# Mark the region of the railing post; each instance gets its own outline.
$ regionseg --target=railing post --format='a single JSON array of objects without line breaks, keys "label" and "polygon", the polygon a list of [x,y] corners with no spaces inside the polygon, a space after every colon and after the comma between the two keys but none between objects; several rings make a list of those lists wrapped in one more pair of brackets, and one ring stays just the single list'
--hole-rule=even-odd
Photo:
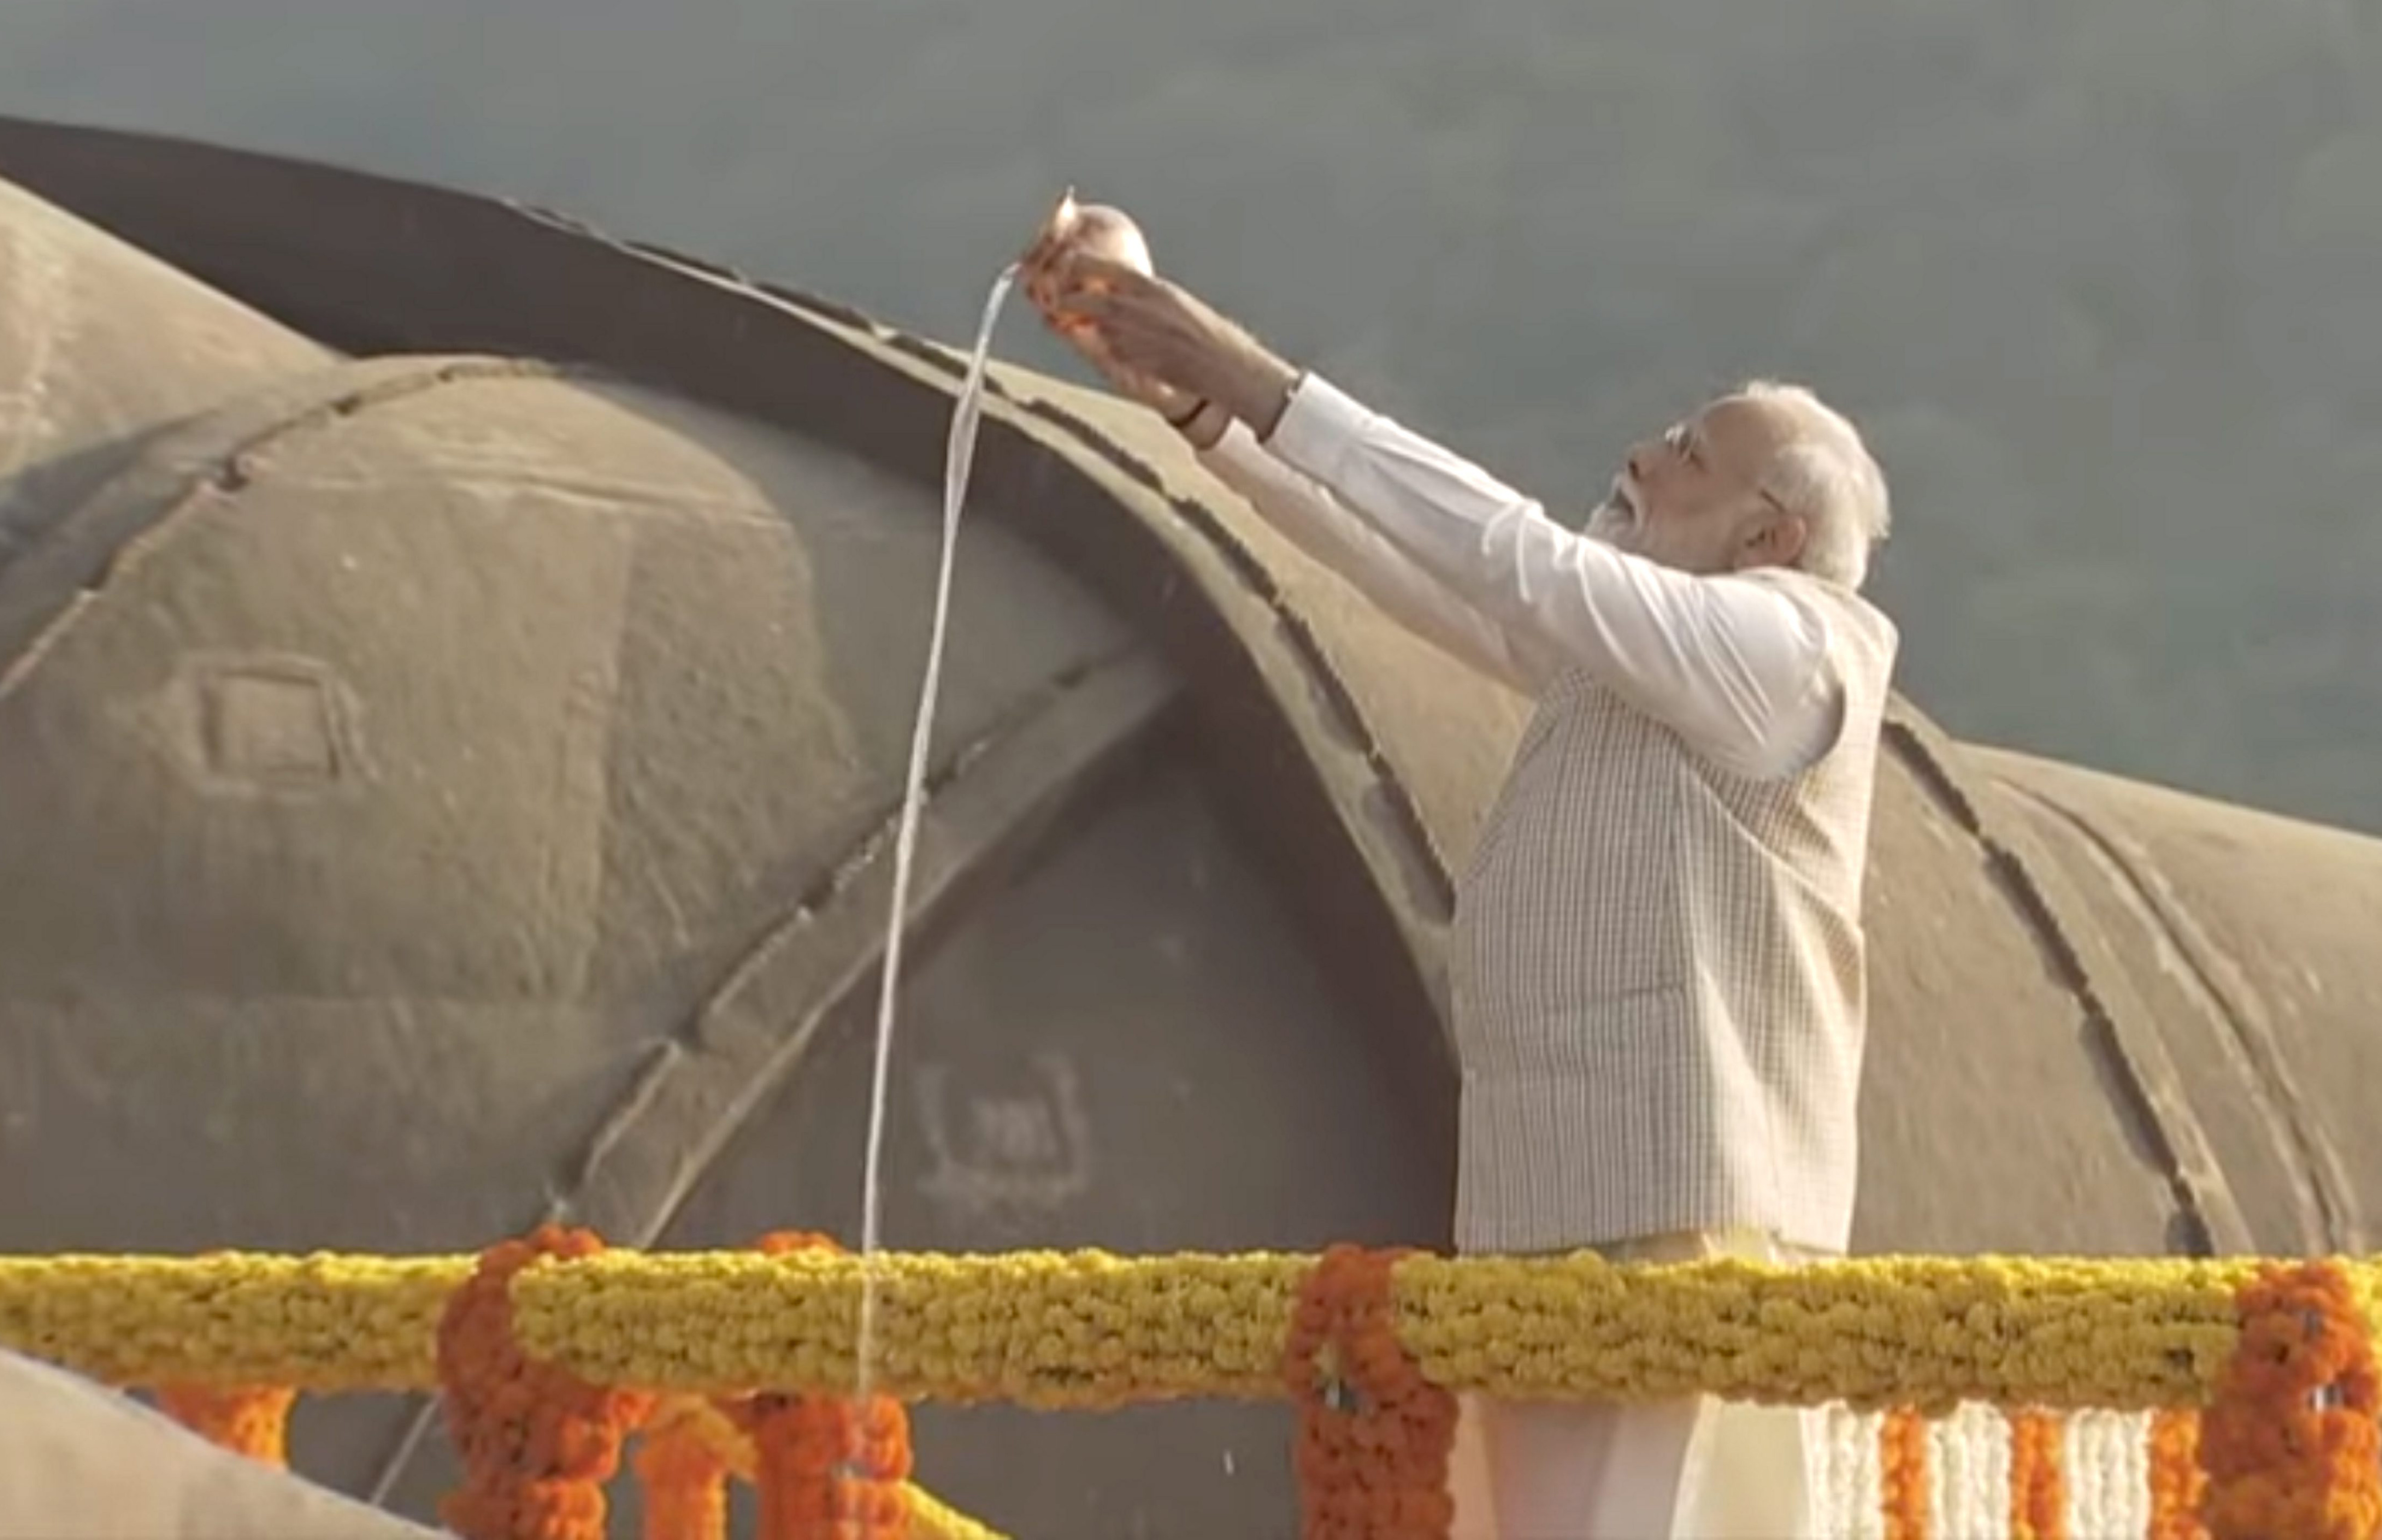
[{"label": "railing post", "polygon": [[[912,1525],[906,1482],[914,1466],[905,1409],[891,1397],[872,1396],[866,1401],[765,1393],[723,1407],[753,1443],[760,1516],[757,1540],[904,1540]],[[838,1247],[828,1236],[780,1231],[761,1238],[755,1248],[769,1255]]]},{"label": "railing post", "polygon": [[2345,1270],[2330,1261],[2260,1267],[2237,1294],[2238,1339],[2202,1423],[2200,1448],[2206,1483],[2202,1513],[2210,1540],[2373,1540],[2382,1530],[2382,1437],[2377,1437],[2376,1362],[2367,1322]]},{"label": "railing post", "polygon": [[[632,1464],[642,1485],[643,1540],[727,1540],[728,1484],[732,1463],[721,1445],[740,1435],[706,1400],[693,1397],[676,1397],[664,1402],[644,1427]],[[702,1425],[706,1419],[717,1420],[716,1430]]]},{"label": "railing post", "polygon": [[541,1258],[578,1259],[604,1250],[593,1232],[546,1226],[525,1238],[502,1243],[484,1252],[474,1275],[449,1297],[438,1331],[436,1355],[448,1425],[463,1465],[464,1485],[442,1504],[441,1518],[464,1540],[605,1540],[608,1508],[605,1485],[617,1472],[623,1437],[651,1408],[651,1397],[593,1386],[565,1367],[533,1360],[515,1338],[510,1287],[514,1275]]},{"label": "railing post", "polygon": [[1428,1381],[1397,1336],[1393,1278],[1398,1253],[1336,1245],[1326,1252],[1302,1285],[1283,1361],[1283,1374],[1299,1411],[1295,1464],[1301,1503],[1303,1540],[1447,1540],[1455,1510],[1447,1479],[1458,1411],[1454,1394]]}]

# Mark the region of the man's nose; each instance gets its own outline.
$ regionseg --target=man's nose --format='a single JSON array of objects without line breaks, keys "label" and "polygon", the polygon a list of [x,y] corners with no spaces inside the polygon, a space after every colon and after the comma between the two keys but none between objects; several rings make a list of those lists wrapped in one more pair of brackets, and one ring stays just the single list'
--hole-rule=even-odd
[{"label": "man's nose", "polygon": [[1641,484],[1647,480],[1653,465],[1653,446],[1647,442],[1640,442],[1631,448],[1625,460],[1631,478]]}]

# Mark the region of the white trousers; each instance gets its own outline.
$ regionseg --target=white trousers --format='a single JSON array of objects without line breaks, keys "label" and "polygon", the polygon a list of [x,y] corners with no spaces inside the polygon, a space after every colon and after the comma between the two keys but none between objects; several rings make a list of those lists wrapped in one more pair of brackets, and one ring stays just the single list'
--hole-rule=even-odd
[{"label": "white trousers", "polygon": [[[1725,1402],[1711,1397],[1646,1404],[1517,1402],[1469,1396],[1464,1399],[1451,1472],[1457,1540],[1810,1540],[1820,1535],[1817,1479],[1823,1450],[1821,1413],[1812,1410]],[[1676,1262],[1726,1255],[1786,1263],[1803,1258],[1761,1235],[1695,1235],[1654,1238],[1595,1249],[1616,1262]]]}]

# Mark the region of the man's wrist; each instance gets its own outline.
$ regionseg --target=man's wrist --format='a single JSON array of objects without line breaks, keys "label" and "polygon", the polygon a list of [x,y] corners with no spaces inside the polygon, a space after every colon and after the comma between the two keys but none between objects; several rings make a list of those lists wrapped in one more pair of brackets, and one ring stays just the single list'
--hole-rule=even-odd
[{"label": "man's wrist", "polygon": [[1228,392],[1221,395],[1232,416],[1245,422],[1260,442],[1270,438],[1287,407],[1302,376],[1299,369],[1252,341],[1242,358],[1235,360]]},{"label": "man's wrist", "polygon": [[1169,425],[1195,450],[1203,451],[1216,446],[1229,429],[1234,419],[1230,411],[1213,400],[1202,400],[1187,412],[1169,416]]}]

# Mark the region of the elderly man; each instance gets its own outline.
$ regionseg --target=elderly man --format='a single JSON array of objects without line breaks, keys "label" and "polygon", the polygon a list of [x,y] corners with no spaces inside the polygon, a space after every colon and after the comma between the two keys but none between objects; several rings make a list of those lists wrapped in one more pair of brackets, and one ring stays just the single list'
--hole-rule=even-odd
[{"label": "elderly man", "polygon": [[[1179,286],[1062,243],[1045,243],[1026,262],[1043,312],[1117,388],[1160,412],[1258,511],[1406,626],[1533,698],[1538,706],[1460,883],[1451,956],[1454,1026],[1463,1073],[1456,1243],[1467,1252],[1549,1253],[1585,1248],[1636,1261],[1734,1254],[1785,1262],[1847,1249],[1856,1187],[1856,1099],[1866,1027],[1861,895],[1877,742],[1898,638],[1860,590],[1890,514],[1885,478],[1852,425],[1803,388],[1758,382],[1731,391],[1632,450],[1582,535],[1555,523],[1537,502],[1278,356]],[[1467,1442],[1485,1455],[1487,1499],[1458,1478],[1464,1521],[1520,1540],[1814,1534],[1810,1414],[1705,1400],[1644,1407],[1474,1404]]]}]

